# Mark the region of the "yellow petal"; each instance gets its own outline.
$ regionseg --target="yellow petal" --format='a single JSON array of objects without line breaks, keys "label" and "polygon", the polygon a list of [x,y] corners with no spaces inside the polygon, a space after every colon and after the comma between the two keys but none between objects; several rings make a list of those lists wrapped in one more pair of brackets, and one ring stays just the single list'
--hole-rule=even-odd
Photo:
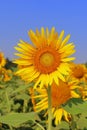
[{"label": "yellow petal", "polygon": [[60,48],[61,48],[67,43],[70,38],[70,34],[66,36],[62,42]]},{"label": "yellow petal", "polygon": [[60,54],[61,53],[68,50],[69,52],[69,50],[73,50],[74,46],[75,47],[73,43],[70,43],[60,49],[59,50]]},{"label": "yellow petal", "polygon": [[34,32],[31,30],[28,32],[28,36],[29,35],[31,40],[37,48],[38,47],[40,46],[40,45],[38,41],[38,39]]},{"label": "yellow petal", "polygon": [[32,59],[32,55],[28,55],[19,53],[14,53],[15,55],[25,59],[25,60],[28,59]]},{"label": "yellow petal", "polygon": [[49,31],[47,27],[46,29],[46,33],[47,39],[49,36]]},{"label": "yellow petal", "polygon": [[63,75],[59,72],[58,71],[58,75],[59,79],[60,79],[65,82],[65,79]]},{"label": "yellow petal", "polygon": [[59,85],[58,72],[56,71],[51,74],[51,75],[54,80],[54,82],[58,85]]},{"label": "yellow petal", "polygon": [[62,60],[60,61],[67,62],[75,60],[75,57],[71,57],[69,58],[60,59]]},{"label": "yellow petal", "polygon": [[54,114],[55,120],[55,124],[58,125],[58,122],[59,124],[62,118],[63,113],[62,109],[57,109],[59,110],[56,110]]},{"label": "yellow petal", "polygon": [[64,110],[63,109],[63,113],[66,121],[69,122],[68,115],[68,113]]},{"label": "yellow petal", "polygon": [[71,91],[71,96],[75,98],[80,98],[80,95],[73,91]]},{"label": "yellow petal", "polygon": [[16,60],[13,62],[19,65],[32,65],[32,62],[27,60]]},{"label": "yellow petal", "polygon": [[22,40],[20,40],[20,44],[21,43],[25,46],[30,50],[35,51],[36,50],[30,43],[26,42],[25,42]]},{"label": "yellow petal", "polygon": [[60,34],[58,40],[56,44],[56,48],[57,50],[60,46],[64,35],[64,29]]},{"label": "yellow petal", "polygon": [[41,36],[44,37],[45,36],[45,32],[43,26],[41,29]]}]

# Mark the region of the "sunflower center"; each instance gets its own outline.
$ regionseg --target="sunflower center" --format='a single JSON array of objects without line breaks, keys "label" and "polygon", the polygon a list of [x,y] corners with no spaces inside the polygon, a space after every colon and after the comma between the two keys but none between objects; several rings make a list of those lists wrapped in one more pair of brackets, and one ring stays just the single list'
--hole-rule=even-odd
[{"label": "sunflower center", "polygon": [[77,66],[74,70],[73,75],[77,78],[82,78],[84,75],[84,71],[82,67],[78,67],[77,69]]},{"label": "sunflower center", "polygon": [[71,94],[69,86],[65,83],[61,81],[58,87],[55,83],[53,83],[52,88],[52,93],[51,91],[52,97],[52,106],[54,107],[58,107],[63,104],[67,102],[71,97]]},{"label": "sunflower center", "polygon": [[34,64],[37,70],[42,73],[44,74],[48,74],[55,71],[60,64],[60,54],[59,54],[57,50],[56,52],[56,49],[49,47],[51,46],[47,46],[38,50],[37,51],[34,57]]},{"label": "sunflower center", "polygon": [[51,53],[47,52],[43,54],[42,55],[40,58],[40,63],[44,66],[48,67],[53,65],[54,61],[54,57]]}]

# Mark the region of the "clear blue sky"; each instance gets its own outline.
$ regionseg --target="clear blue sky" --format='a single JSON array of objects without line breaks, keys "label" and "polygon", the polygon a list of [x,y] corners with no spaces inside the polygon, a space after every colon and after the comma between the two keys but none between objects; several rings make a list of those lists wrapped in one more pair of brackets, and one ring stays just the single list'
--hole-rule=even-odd
[{"label": "clear blue sky", "polygon": [[5,53],[5,57],[7,57],[11,59],[14,57],[14,53],[15,51],[13,47],[16,46],[20,39],[22,39],[29,42],[30,41],[27,33],[30,29],[35,30],[36,28],[40,29],[42,27],[48,27],[50,30],[53,25],[56,29],[56,31],[60,33],[64,28],[65,32],[65,37],[67,34],[71,34],[70,42],[73,41],[76,47],[76,54],[75,52],[76,59],[75,63],[83,63],[87,62],[87,37],[87,0],[1,0],[0,3],[0,51],[2,51]]}]

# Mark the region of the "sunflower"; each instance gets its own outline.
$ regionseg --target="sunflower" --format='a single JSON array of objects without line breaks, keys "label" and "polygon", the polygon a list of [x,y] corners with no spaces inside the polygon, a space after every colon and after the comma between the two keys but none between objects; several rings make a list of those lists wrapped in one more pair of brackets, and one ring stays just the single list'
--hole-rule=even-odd
[{"label": "sunflower", "polygon": [[6,63],[6,59],[5,61],[4,55],[1,51],[0,53],[0,68],[4,66]]},{"label": "sunflower", "polygon": [[73,79],[78,81],[80,82],[84,81],[82,82],[86,82],[87,74],[87,69],[85,65],[83,64],[74,64],[74,62],[71,66],[71,74],[70,75],[72,79],[73,77]]},{"label": "sunflower", "polygon": [[79,87],[79,89],[81,96],[84,101],[86,100],[87,102],[87,85]]},{"label": "sunflower", "polygon": [[12,71],[10,70],[6,70],[5,68],[1,68],[0,71],[0,81],[4,81],[5,82],[10,80],[11,78]]},{"label": "sunflower", "polygon": [[[75,82],[64,82],[61,80],[59,80],[59,85],[55,85],[57,84],[54,82],[52,83],[51,90],[51,97],[52,111],[53,117],[55,120],[55,124],[57,125],[62,119],[63,116],[67,122],[68,121],[69,121],[68,117],[70,116],[70,112],[69,114],[66,110],[63,109],[63,105],[66,104],[69,99],[74,98],[78,98],[80,97],[75,91],[78,87]],[[38,112],[46,109],[47,111],[48,109],[48,94],[46,88],[45,86],[44,88],[40,89],[41,88],[37,88],[35,91],[35,95],[33,94],[34,96],[31,97],[32,100],[32,98],[36,100],[34,101],[32,103],[34,102],[34,110],[38,111]],[[36,101],[37,101],[36,106],[35,103]]]},{"label": "sunflower", "polygon": [[64,81],[65,80],[64,75],[68,75],[70,70],[69,63],[76,58],[72,57],[68,57],[71,55],[75,52],[74,45],[75,44],[71,43],[67,44],[68,41],[70,37],[70,35],[68,35],[63,39],[64,34],[64,30],[61,32],[59,36],[58,37],[58,33],[56,32],[54,27],[53,27],[50,32],[47,27],[46,30],[46,32],[42,26],[40,33],[37,28],[35,33],[31,30],[28,32],[30,39],[33,44],[33,45],[30,44],[22,40],[21,40],[15,48],[18,52],[15,53],[16,56],[19,56],[19,58],[14,60],[14,63],[18,64],[20,66],[24,66],[22,67],[24,68],[20,67],[16,74],[20,76],[22,76],[23,79],[29,82],[36,80],[34,88],[36,88],[39,83],[41,83],[40,84],[41,89],[45,82],[46,85],[51,85],[53,81],[58,85],[60,79]]}]

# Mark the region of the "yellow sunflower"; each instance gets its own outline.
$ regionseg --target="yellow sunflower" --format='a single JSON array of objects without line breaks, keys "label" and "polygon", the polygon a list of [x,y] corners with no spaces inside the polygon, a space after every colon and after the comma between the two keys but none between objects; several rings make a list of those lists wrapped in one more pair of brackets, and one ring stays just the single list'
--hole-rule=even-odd
[{"label": "yellow sunflower", "polygon": [[81,97],[83,100],[87,100],[87,84],[83,83],[84,84],[79,85],[79,90]]},{"label": "yellow sunflower", "polygon": [[67,44],[68,41],[70,37],[70,35],[68,35],[64,38],[63,39],[64,33],[64,29],[60,34],[59,36],[57,32],[56,32],[54,27],[53,27],[50,32],[47,27],[45,31],[44,28],[41,28],[41,32],[39,32],[36,28],[36,33],[34,33],[31,29],[28,33],[31,41],[32,41],[33,45],[21,40],[15,48],[18,52],[19,53],[15,53],[15,55],[21,57],[17,59],[15,59],[14,63],[18,64],[20,66],[24,66],[24,67],[19,69],[16,74],[20,76],[22,76],[23,79],[29,82],[34,81],[36,78],[37,82],[35,84],[34,89],[40,82],[40,86],[41,88],[44,84],[44,83],[48,85],[49,84],[51,85],[54,80],[57,85],[60,79],[64,81],[64,75],[68,75],[68,74],[70,70],[69,66],[69,62],[75,59],[74,57],[68,57],[71,55],[75,52],[74,45],[75,44],[71,43]]},{"label": "yellow sunflower", "polygon": [[[72,98],[79,98],[80,96],[75,91],[75,89],[77,89],[78,87],[75,82],[64,82],[62,80],[59,80],[59,85],[56,85],[56,83],[55,82],[53,82],[51,87],[51,103],[52,103],[52,114],[53,114],[53,117],[55,119],[55,123],[57,125],[58,123],[60,123],[61,120],[62,120],[62,118],[64,115],[66,121],[69,121],[68,117],[71,115],[66,111],[63,109],[62,105],[64,105],[65,103],[67,103],[68,100]],[[37,93],[37,95],[36,94],[35,95],[34,94],[32,95],[31,99],[35,99],[35,101],[33,100],[32,104],[34,102],[34,110],[36,110],[36,111],[41,111],[46,109],[47,110],[48,109],[48,94],[46,88],[42,88],[42,89],[38,88],[36,89],[35,93]],[[39,99],[39,101],[36,103],[36,105],[35,105],[35,101],[37,101],[36,99]],[[32,91],[32,92],[34,92]]]},{"label": "yellow sunflower", "polygon": [[0,68],[4,66],[6,63],[6,61],[3,53],[1,51],[0,54]]},{"label": "yellow sunflower", "polygon": [[87,74],[87,69],[85,65],[83,64],[74,64],[74,62],[71,66],[71,72],[70,76],[74,79],[78,81],[82,81],[86,82]]},{"label": "yellow sunflower", "polygon": [[5,68],[1,68],[0,71],[0,81],[4,81],[5,82],[10,80],[11,79],[11,75],[12,71],[10,70],[6,70]]}]

